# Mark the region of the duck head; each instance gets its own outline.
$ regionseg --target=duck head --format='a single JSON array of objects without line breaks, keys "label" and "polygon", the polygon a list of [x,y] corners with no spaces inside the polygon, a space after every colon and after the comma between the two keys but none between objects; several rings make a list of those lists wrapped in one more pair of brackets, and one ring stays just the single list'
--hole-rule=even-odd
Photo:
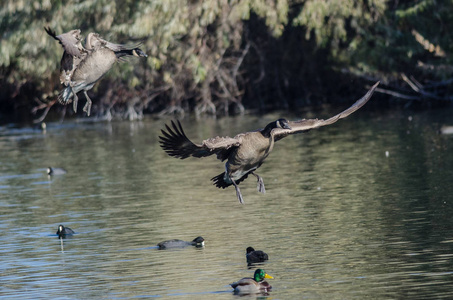
[{"label": "duck head", "polygon": [[247,247],[246,249],[246,253],[250,253],[255,251],[256,250],[252,247]]},{"label": "duck head", "polygon": [[254,279],[256,282],[260,282],[262,281],[266,278],[273,279],[273,277],[269,275],[262,269],[257,269],[254,274]]},{"label": "duck head", "polygon": [[204,246],[204,238],[200,236],[196,238],[195,238],[192,242],[196,244],[196,246]]},{"label": "duck head", "polygon": [[65,229],[66,228],[62,225],[60,225],[59,224],[58,229],[56,234],[60,235],[60,234],[64,233]]}]

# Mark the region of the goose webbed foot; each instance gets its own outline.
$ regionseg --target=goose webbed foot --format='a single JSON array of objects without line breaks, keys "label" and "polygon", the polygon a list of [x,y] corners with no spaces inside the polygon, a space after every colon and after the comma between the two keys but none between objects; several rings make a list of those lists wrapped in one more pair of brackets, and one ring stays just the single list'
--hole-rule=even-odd
[{"label": "goose webbed foot", "polygon": [[234,180],[231,180],[236,190],[236,194],[238,199],[241,204],[245,204],[244,203],[243,197],[240,190],[238,186],[235,182]]},{"label": "goose webbed foot", "polygon": [[92,102],[88,95],[86,91],[84,91],[84,95],[85,95],[87,101],[83,109],[87,114],[87,116],[90,116],[91,106],[92,106]]},{"label": "goose webbed foot", "polygon": [[257,174],[256,175],[253,171],[251,174],[253,174],[257,179],[257,189],[259,192],[264,194],[266,192],[263,179],[262,178],[262,177]]}]

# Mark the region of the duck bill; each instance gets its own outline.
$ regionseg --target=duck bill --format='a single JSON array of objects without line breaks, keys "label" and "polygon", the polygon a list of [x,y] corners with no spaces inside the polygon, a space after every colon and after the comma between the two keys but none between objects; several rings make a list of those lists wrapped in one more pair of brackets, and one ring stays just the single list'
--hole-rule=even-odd
[{"label": "duck bill", "polygon": [[273,279],[275,278],[271,276],[266,273],[264,277],[264,278]]}]

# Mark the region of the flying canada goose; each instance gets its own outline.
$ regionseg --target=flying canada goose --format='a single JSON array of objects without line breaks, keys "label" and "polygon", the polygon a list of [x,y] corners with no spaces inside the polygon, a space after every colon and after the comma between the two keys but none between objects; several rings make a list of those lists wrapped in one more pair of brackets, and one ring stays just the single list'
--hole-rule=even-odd
[{"label": "flying canada goose", "polygon": [[204,245],[204,238],[200,236],[196,238],[193,241],[189,242],[177,239],[169,240],[161,242],[157,244],[159,250],[173,248],[181,248],[189,246],[203,247]]},{"label": "flying canada goose", "polygon": [[67,236],[73,235],[75,233],[71,228],[63,226],[64,225],[59,225],[56,234],[57,234],[59,238],[65,238]]},{"label": "flying canada goose", "polygon": [[86,98],[87,102],[83,109],[89,117],[90,114],[92,102],[87,93],[94,85],[98,81],[108,72],[116,61],[123,60],[125,56],[148,57],[143,51],[135,46],[130,46],[111,43],[103,39],[96,33],[89,33],[86,38],[84,47],[82,43],[81,31],[77,29],[57,36],[55,32],[49,26],[44,30],[62,45],[64,52],[61,60],[60,73],[60,81],[65,87],[59,94],[58,99],[61,104],[67,105],[73,97],[73,109],[77,113],[78,92],[83,91]]},{"label": "flying canada goose", "polygon": [[264,252],[260,250],[256,250],[252,247],[247,247],[246,251],[246,255],[247,263],[250,264],[263,262],[269,259],[267,254]]},{"label": "flying canada goose", "polygon": [[266,278],[273,279],[273,277],[269,275],[262,269],[257,269],[254,274],[254,278],[243,278],[236,282],[230,284],[236,294],[249,294],[266,293],[272,289],[272,286],[267,282],[263,280]]},{"label": "flying canada goose", "polygon": [[175,124],[172,120],[172,129],[166,124],[166,131],[161,130],[163,136],[159,136],[161,146],[166,152],[169,155],[177,158],[184,159],[190,156],[199,158],[216,154],[218,159],[222,161],[228,160],[225,164],[225,172],[211,179],[218,188],[225,188],[231,185],[235,187],[237,196],[240,203],[244,203],[243,198],[238,185],[251,174],[257,178],[258,183],[257,187],[259,192],[265,193],[265,189],[263,179],[254,172],[259,168],[272,150],[275,142],[291,134],[301,133],[306,132],[312,129],[332,124],[343,118],[348,116],[362,107],[371,97],[379,82],[377,82],[362,98],[355,102],[352,106],[340,113],[326,120],[320,119],[303,119],[295,121],[288,121],[285,119],[279,119],[270,123],[263,129],[251,132],[241,133],[237,135],[233,138],[229,137],[216,137],[205,140],[200,144],[195,144],[187,138],[179,121]]}]

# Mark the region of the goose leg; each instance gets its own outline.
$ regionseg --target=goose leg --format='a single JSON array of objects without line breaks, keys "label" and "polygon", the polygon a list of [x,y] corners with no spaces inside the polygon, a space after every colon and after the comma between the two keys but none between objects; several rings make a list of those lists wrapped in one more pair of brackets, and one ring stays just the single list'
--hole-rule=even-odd
[{"label": "goose leg", "polygon": [[236,190],[237,197],[240,203],[243,204],[244,204],[244,202],[243,197],[240,190],[238,186],[232,178],[231,180]]},{"label": "goose leg", "polygon": [[262,193],[264,194],[266,192],[264,184],[262,177],[257,174],[256,174],[253,172],[250,173],[253,174],[257,179],[257,190]]},{"label": "goose leg", "polygon": [[86,98],[87,101],[83,109],[87,114],[87,116],[90,116],[91,106],[92,106],[92,102],[88,95],[86,90],[84,90],[84,94]]},{"label": "goose leg", "polygon": [[77,109],[78,99],[77,95],[72,88],[73,87],[71,87],[73,95],[73,109],[75,113],[77,113]]}]

